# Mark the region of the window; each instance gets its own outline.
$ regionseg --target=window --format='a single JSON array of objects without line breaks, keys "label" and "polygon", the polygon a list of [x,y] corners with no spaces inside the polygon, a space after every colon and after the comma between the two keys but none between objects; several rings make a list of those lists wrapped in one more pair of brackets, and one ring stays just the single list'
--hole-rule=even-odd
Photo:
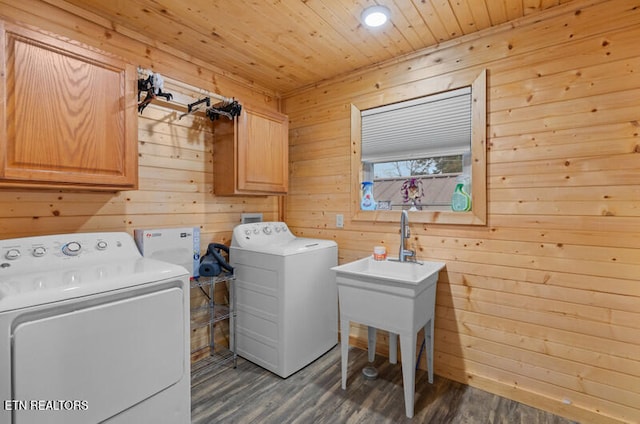
[{"label": "window", "polygon": [[[418,222],[434,222],[482,225],[486,224],[486,71],[483,71],[472,80],[450,90],[452,77],[435,78],[431,85],[435,87],[442,86],[443,90],[406,100],[402,99],[382,105],[375,103],[378,98],[354,103],[352,107],[352,138],[354,145],[352,160],[352,193],[352,215],[354,220],[394,221],[399,218],[397,210],[408,208],[421,211],[411,218]],[[472,199],[472,209],[468,212],[453,212],[451,208],[451,198],[458,182],[463,182]],[[371,187],[374,199],[381,202],[385,210],[360,210],[361,187]],[[415,180],[425,194],[410,199],[403,195],[403,183],[409,179]]]}]

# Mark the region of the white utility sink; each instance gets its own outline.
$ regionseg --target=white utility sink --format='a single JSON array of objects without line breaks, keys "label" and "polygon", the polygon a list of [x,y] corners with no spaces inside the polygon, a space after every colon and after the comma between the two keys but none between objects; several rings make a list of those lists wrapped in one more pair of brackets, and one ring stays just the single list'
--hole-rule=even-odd
[{"label": "white utility sink", "polygon": [[379,261],[375,260],[371,257],[368,257],[332,268],[337,272],[339,276],[366,277],[369,282],[372,279],[408,285],[418,285],[425,282],[428,278],[437,274],[445,265],[444,263],[428,261],[424,262],[399,262],[393,259]]},{"label": "white utility sink", "polygon": [[340,311],[342,367],[342,388],[346,389],[350,321],[357,322],[369,326],[369,357],[372,361],[375,354],[375,329],[387,330],[390,334],[389,341],[390,361],[394,364],[397,347],[396,335],[400,336],[403,379],[406,416],[412,418],[414,409],[414,393],[417,332],[423,327],[425,331],[425,336],[429,383],[433,383],[433,339],[436,286],[439,271],[445,267],[445,263],[428,261],[418,262],[376,261],[371,256],[332,268],[336,273]]}]

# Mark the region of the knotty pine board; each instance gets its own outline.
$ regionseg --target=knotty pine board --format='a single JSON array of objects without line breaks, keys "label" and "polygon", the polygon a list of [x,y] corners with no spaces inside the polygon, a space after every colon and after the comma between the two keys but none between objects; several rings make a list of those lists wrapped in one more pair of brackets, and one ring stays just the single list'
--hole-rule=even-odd
[{"label": "knotty pine board", "polygon": [[[285,95],[283,106],[290,119],[292,181],[285,217],[295,233],[337,241],[340,264],[369,255],[376,244],[386,245],[391,255],[398,249],[398,223],[352,221],[350,217],[350,156],[349,105],[354,102],[392,102],[425,94],[443,83],[452,85],[484,67],[488,72],[487,227],[428,224],[411,224],[411,244],[417,249],[419,258],[445,261],[447,266],[440,276],[436,310],[436,373],[587,422],[640,422],[640,337],[638,305],[640,301],[640,114],[640,72],[637,43],[640,32],[640,12],[635,1],[613,1],[596,3],[582,2],[578,12],[568,12],[500,31],[493,30],[456,44],[448,44]],[[366,346],[366,331],[361,329],[350,336],[354,343]],[[344,214],[344,229],[335,229],[335,214]],[[309,204],[315,198],[318,208]]]}]

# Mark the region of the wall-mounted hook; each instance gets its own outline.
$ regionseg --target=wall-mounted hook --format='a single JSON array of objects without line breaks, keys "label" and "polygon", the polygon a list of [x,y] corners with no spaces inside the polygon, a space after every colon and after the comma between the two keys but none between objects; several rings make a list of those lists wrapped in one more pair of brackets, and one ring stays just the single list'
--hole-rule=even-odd
[{"label": "wall-mounted hook", "polygon": [[188,104],[188,112],[181,115],[180,115],[179,119],[182,119],[182,117],[189,115],[196,112],[200,108],[196,106],[198,106],[202,104],[202,103],[206,103],[207,108],[208,107],[210,106],[210,97],[206,97],[204,98],[199,100],[195,102]]},{"label": "wall-mounted hook", "polygon": [[[151,72],[146,79],[142,78],[138,78],[138,110],[140,114],[152,100],[157,97],[163,97],[168,101],[172,99],[173,95],[170,93],[166,93],[162,91],[164,83],[164,80],[160,74]],[[141,91],[146,91],[146,96],[144,100],[140,102]]]},{"label": "wall-mounted hook", "polygon": [[231,120],[235,117],[240,115],[242,107],[236,100],[232,100],[234,101],[228,102],[224,101],[207,109],[206,114],[212,121],[217,120],[220,116],[224,116]]}]

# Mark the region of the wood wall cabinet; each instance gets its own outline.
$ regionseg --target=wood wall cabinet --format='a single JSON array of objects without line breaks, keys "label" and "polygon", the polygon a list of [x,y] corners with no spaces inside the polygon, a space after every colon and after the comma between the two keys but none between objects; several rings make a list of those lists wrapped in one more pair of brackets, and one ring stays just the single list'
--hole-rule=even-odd
[{"label": "wood wall cabinet", "polygon": [[0,62],[3,68],[1,73],[0,126],[0,187],[76,188],[94,190],[113,190],[137,188],[137,74],[134,66],[100,51],[6,22],[0,22]]},{"label": "wood wall cabinet", "polygon": [[214,125],[214,194],[219,195],[249,194],[260,195],[271,195],[286,194],[288,189],[288,117],[278,112],[257,109],[244,104],[241,114],[232,121],[222,117]]}]

